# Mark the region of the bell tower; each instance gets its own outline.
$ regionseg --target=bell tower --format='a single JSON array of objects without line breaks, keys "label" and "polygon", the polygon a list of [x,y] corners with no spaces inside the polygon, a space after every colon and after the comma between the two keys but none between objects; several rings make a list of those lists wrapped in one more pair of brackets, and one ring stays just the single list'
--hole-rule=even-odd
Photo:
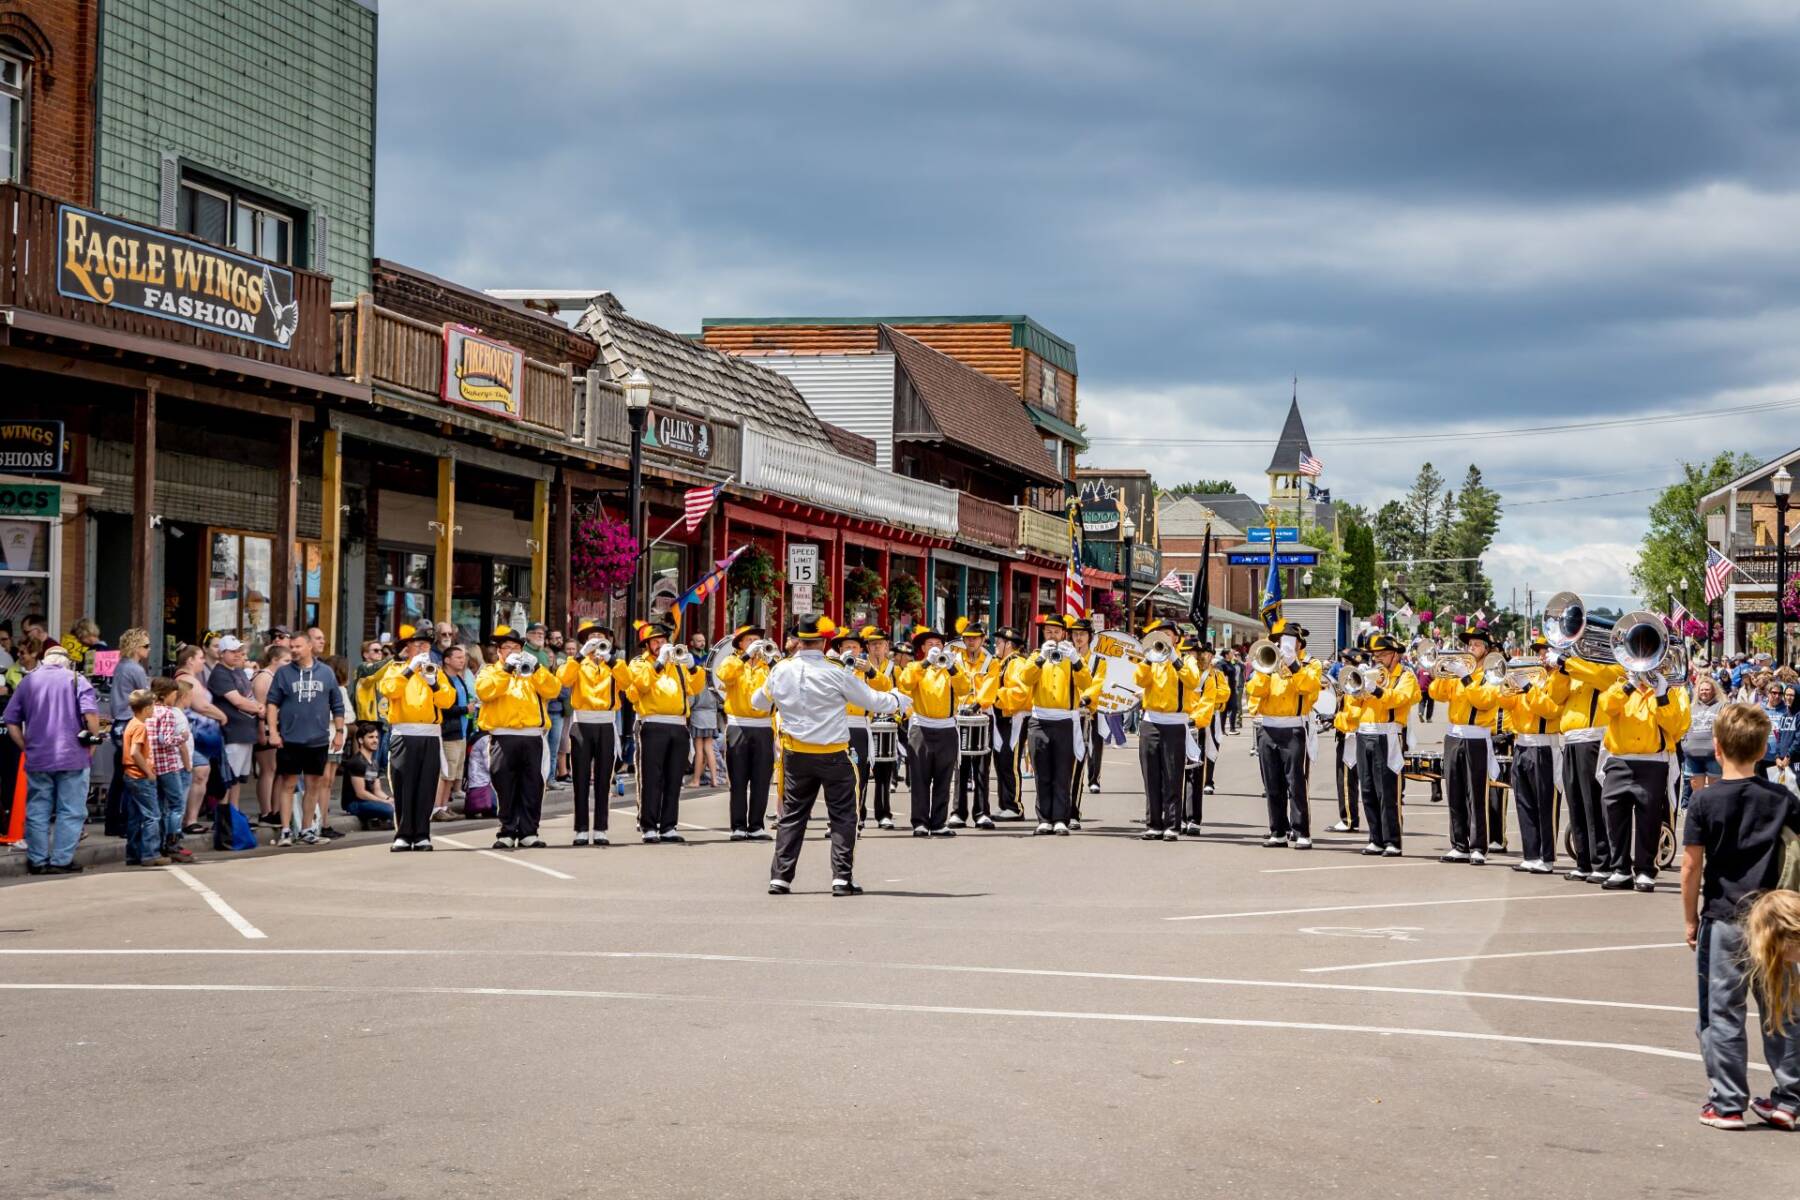
[{"label": "bell tower", "polygon": [[1269,480],[1269,506],[1280,512],[1298,514],[1301,510],[1303,490],[1300,461],[1302,455],[1310,456],[1310,446],[1298,405],[1297,392],[1290,405],[1276,449],[1266,470]]}]

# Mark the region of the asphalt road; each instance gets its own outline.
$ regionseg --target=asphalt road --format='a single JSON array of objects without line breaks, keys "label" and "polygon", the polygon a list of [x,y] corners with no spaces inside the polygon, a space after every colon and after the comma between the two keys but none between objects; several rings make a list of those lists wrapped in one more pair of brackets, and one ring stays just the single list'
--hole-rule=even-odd
[{"label": "asphalt road", "polygon": [[[940,842],[873,832],[858,844],[863,898],[832,900],[824,842],[807,843],[795,896],[767,897],[770,846],[725,841],[721,797],[688,804],[689,845],[569,848],[567,816],[550,823],[555,849],[495,856],[479,834],[452,834],[471,848],[400,857],[368,845],[199,864],[184,872],[107,870],[0,886],[0,1193],[8,1197],[641,1197],[1584,1196],[1795,1195],[1800,1145],[1763,1129],[1728,1136],[1696,1124],[1705,1085],[1693,1033],[1694,981],[1672,890],[1644,897],[1489,867],[1440,866],[1446,817],[1417,783],[1409,790],[1407,858],[1374,862],[1356,855],[1360,839],[1326,833],[1310,853],[1256,847],[1264,815],[1245,738],[1232,738],[1204,838],[1171,845],[1134,840],[1142,804],[1134,754],[1112,750],[1082,835],[1035,839],[1015,826]],[[1323,776],[1314,791],[1315,831],[1334,819]]]}]

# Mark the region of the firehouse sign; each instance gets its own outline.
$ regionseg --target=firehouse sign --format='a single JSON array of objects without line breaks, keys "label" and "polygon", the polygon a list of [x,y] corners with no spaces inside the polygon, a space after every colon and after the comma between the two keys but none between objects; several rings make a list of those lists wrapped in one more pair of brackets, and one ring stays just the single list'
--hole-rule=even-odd
[{"label": "firehouse sign", "polygon": [[287,350],[299,327],[300,315],[293,271],[170,233],[61,204],[58,210],[59,245],[57,285],[62,297],[127,310]]},{"label": "firehouse sign", "polygon": [[478,408],[501,417],[519,420],[524,361],[523,352],[509,345],[484,337],[474,330],[448,323],[445,327],[445,358],[442,396],[447,401]]}]

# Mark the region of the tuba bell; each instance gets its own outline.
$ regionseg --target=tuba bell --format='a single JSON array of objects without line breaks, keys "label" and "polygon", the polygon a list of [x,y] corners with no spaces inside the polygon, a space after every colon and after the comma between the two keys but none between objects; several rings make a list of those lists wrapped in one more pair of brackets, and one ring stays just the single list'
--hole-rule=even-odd
[{"label": "tuba bell", "polygon": [[1625,620],[1617,622],[1591,615],[1582,597],[1571,591],[1563,591],[1551,597],[1543,612],[1543,625],[1545,637],[1557,651],[1574,655],[1592,662],[1612,663],[1617,661],[1612,641],[1607,635]]},{"label": "tuba bell", "polygon": [[1627,671],[1632,686],[1649,679],[1686,676],[1685,652],[1673,646],[1663,617],[1651,612],[1639,610],[1625,614],[1612,627],[1608,638],[1614,661]]}]

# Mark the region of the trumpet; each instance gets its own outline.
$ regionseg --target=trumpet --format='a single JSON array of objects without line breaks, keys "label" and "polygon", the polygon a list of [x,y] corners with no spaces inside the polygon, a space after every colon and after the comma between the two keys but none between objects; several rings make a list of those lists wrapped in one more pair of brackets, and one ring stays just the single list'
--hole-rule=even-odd
[{"label": "trumpet", "polygon": [[1377,664],[1364,664],[1342,670],[1334,682],[1336,689],[1345,695],[1354,696],[1370,693],[1385,686],[1387,682],[1387,672]]},{"label": "trumpet", "polygon": [[693,661],[692,654],[685,645],[676,645],[671,652],[671,660],[676,664],[684,669],[690,667]]},{"label": "trumpet", "polygon": [[1167,630],[1159,629],[1147,635],[1143,640],[1144,660],[1149,663],[1166,663],[1175,659],[1177,642]]},{"label": "trumpet", "polygon": [[1432,672],[1434,676],[1445,676],[1459,678],[1475,674],[1479,666],[1471,653],[1459,651],[1444,653],[1434,653],[1421,660],[1421,665]]},{"label": "trumpet", "polygon": [[1040,649],[1040,653],[1048,663],[1066,662],[1072,659],[1075,655],[1072,644],[1066,641],[1057,641],[1044,644]]},{"label": "trumpet", "polygon": [[1548,677],[1549,671],[1538,659],[1532,658],[1510,660],[1506,665],[1503,681],[1509,692],[1514,693],[1524,692],[1544,681]]},{"label": "trumpet", "polygon": [[1429,670],[1439,650],[1439,643],[1434,639],[1423,636],[1417,636],[1409,643],[1406,654],[1418,667]]},{"label": "trumpet", "polygon": [[855,652],[841,656],[840,661],[843,666],[850,669],[859,671],[865,668],[869,662],[866,655]]},{"label": "trumpet", "polygon": [[1257,641],[1248,649],[1247,660],[1254,671],[1263,674],[1280,674],[1285,676],[1291,672],[1281,660],[1280,649],[1273,641],[1265,638]]},{"label": "trumpet", "polygon": [[766,639],[757,639],[747,649],[747,656],[766,663],[773,663],[781,657],[779,647],[771,641]]},{"label": "trumpet", "polygon": [[590,643],[593,647],[589,657],[602,661],[609,661],[612,653],[612,644],[604,638],[596,638]]},{"label": "trumpet", "polygon": [[951,655],[941,646],[934,646],[927,652],[926,661],[930,667],[947,667],[952,663]]}]

